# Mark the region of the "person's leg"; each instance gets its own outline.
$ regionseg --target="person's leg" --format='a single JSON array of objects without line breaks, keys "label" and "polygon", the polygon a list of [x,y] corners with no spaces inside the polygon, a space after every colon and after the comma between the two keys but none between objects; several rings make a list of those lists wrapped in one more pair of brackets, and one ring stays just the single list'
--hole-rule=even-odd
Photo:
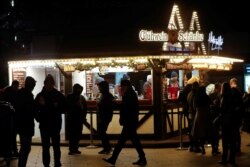
[{"label": "person's leg", "polygon": [[237,137],[238,129],[234,129],[236,130],[232,130],[231,133],[229,140],[229,149],[230,151],[229,158],[228,162],[232,164],[236,163],[235,162],[235,157],[237,150],[236,151],[237,146],[236,148],[237,141]]},{"label": "person's leg", "polygon": [[99,134],[102,142],[103,150],[98,153],[109,153],[111,151],[111,147],[108,136],[106,132],[109,124],[109,122],[104,122],[100,124],[99,130]]},{"label": "person's leg", "polygon": [[129,136],[133,144],[136,149],[137,152],[139,156],[139,160],[133,163],[135,165],[146,165],[147,163],[144,151],[143,150],[139,137],[136,131],[136,128],[131,128],[129,132],[130,132],[130,135]]},{"label": "person's leg", "polygon": [[42,158],[44,166],[45,167],[49,167],[50,161],[50,150],[49,152],[50,146],[50,136],[48,131],[50,130],[47,129],[40,129],[41,136],[42,148]]},{"label": "person's leg", "polygon": [[54,159],[55,167],[60,167],[61,165],[61,160],[60,162],[61,157],[60,142],[60,132],[57,133],[53,134],[52,135],[52,143],[54,154]]},{"label": "person's leg", "polygon": [[26,167],[27,162],[29,153],[30,153],[31,148],[31,144],[32,138],[33,137],[27,136],[20,135],[20,142],[21,146],[19,156],[18,163],[18,167]]},{"label": "person's leg", "polygon": [[69,131],[69,151],[71,152],[68,152],[73,154],[78,148],[77,147],[77,141],[78,141],[77,137],[76,128],[75,128],[72,126]]},{"label": "person's leg", "polygon": [[235,142],[236,146],[236,149],[235,147],[236,151],[235,149],[236,153],[241,153],[241,139],[240,128],[237,128],[236,139],[236,144]]},{"label": "person's leg", "polygon": [[145,154],[142,147],[139,137],[136,131],[136,129],[130,129],[130,136],[129,136],[133,144],[136,149],[137,152],[139,156],[139,158],[144,159],[145,159]]},{"label": "person's leg", "polygon": [[224,164],[227,163],[228,151],[228,147],[229,141],[228,141],[230,136],[228,135],[227,131],[228,131],[227,129],[222,127],[222,147],[223,149],[222,153],[222,157],[221,161],[219,161],[220,164]]},{"label": "person's leg", "polygon": [[115,147],[111,157],[107,159],[102,159],[105,161],[113,165],[114,165],[124,145],[125,144],[128,137],[128,129],[124,127],[123,128],[121,134],[119,135],[118,142]]},{"label": "person's leg", "polygon": [[76,151],[80,152],[79,151],[78,148],[79,150],[79,145],[82,135],[83,128],[83,124],[81,123],[80,122],[77,129],[76,140]]},{"label": "person's leg", "polygon": [[12,152],[12,156],[14,157],[18,157],[18,151],[16,138],[17,136],[16,126],[14,122],[13,124],[13,131],[12,140],[11,138],[12,142],[12,145],[11,143],[12,149],[11,147]]}]

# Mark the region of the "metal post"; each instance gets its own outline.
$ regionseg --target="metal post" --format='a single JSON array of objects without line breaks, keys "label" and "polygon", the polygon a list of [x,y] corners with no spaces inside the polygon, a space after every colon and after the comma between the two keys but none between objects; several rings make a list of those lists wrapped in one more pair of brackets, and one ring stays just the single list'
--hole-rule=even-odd
[{"label": "metal post", "polygon": [[180,139],[179,148],[178,146],[177,150],[186,150],[189,148],[185,148],[183,147],[183,143],[182,128],[182,115],[183,113],[179,111],[179,107],[178,109],[178,113],[179,121],[179,135]]},{"label": "metal post", "polygon": [[89,145],[85,148],[95,148],[98,147],[93,144],[93,113],[91,109],[90,111],[90,145]]}]

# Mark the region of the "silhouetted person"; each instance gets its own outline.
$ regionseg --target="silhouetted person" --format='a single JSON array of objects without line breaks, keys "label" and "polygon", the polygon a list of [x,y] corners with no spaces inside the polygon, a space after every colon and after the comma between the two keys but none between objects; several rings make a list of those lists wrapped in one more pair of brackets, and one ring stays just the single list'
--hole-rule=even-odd
[{"label": "silhouetted person", "polygon": [[211,143],[212,147],[212,154],[215,155],[220,154],[219,149],[218,151],[219,145],[219,132],[220,128],[218,122],[215,123],[214,120],[220,117],[220,100],[221,84],[219,83],[215,83],[214,86],[214,90],[209,96],[212,102],[212,105],[210,107],[211,115],[213,122],[212,133]]},{"label": "silhouetted person", "polygon": [[187,99],[187,97],[189,93],[192,89],[192,86],[193,82],[189,82],[187,81],[191,80],[192,76],[192,73],[191,72],[187,73],[186,73],[184,77],[184,85],[185,85],[182,91],[181,90],[178,98],[178,100],[183,106],[183,112],[185,117],[187,117],[188,121],[188,123],[189,129],[192,124],[193,123],[189,121],[192,121],[189,119],[189,115],[188,111],[189,111]]},{"label": "silhouetted person", "polygon": [[[19,88],[19,81],[15,80],[13,80],[11,86],[9,86],[4,89],[3,96],[3,100],[8,102],[12,104],[11,105],[15,108],[13,109],[16,109],[16,100],[17,92]],[[18,151],[16,139],[17,135],[16,126],[15,120],[13,123],[13,133],[12,137],[13,137],[11,142],[12,150],[12,156],[14,157],[18,157]],[[14,121],[15,119],[15,111],[13,117]]]},{"label": "silhouetted person", "polygon": [[32,92],[36,84],[36,82],[33,77],[27,76],[25,80],[25,84],[24,88],[20,89],[17,93],[16,114],[16,121],[17,133],[19,134],[20,142],[21,147],[20,147],[18,163],[18,167],[26,167],[27,162],[29,154],[31,150],[32,136],[34,136],[34,129],[35,125],[34,122],[36,113],[34,100],[34,96]]},{"label": "silhouetted person", "polygon": [[129,138],[132,142],[139,156],[139,160],[138,161],[133,163],[135,165],[146,165],[147,163],[145,156],[139,137],[137,133],[138,120],[139,112],[138,98],[137,95],[133,89],[129,80],[122,80],[121,83],[121,87],[122,101],[120,111],[120,117],[119,121],[121,126],[123,126],[122,131],[118,139],[118,143],[116,144],[115,148],[111,157],[107,159],[102,159],[105,161],[113,165],[114,165],[124,145]]},{"label": "silhouetted person", "polygon": [[44,166],[45,167],[49,167],[50,163],[50,140],[52,140],[52,144],[54,153],[54,161],[55,167],[60,167],[61,165],[61,160],[60,162],[61,157],[60,144],[60,134],[62,123],[62,115],[65,111],[66,105],[66,100],[64,96],[61,92],[54,88],[55,85],[56,84],[51,74],[47,75],[44,81],[44,86],[41,92],[37,95],[35,99],[37,110],[39,111],[38,115],[35,119],[39,122],[40,134],[41,132],[42,152],[42,159]]},{"label": "silhouetted person", "polygon": [[187,97],[188,109],[189,116],[188,117],[190,123],[188,127],[190,128],[188,128],[189,134],[189,151],[191,152],[195,151],[193,152],[199,152],[201,151],[199,147],[198,148],[198,143],[195,143],[195,140],[193,140],[191,133],[192,128],[194,119],[195,117],[196,111],[196,107],[194,102],[199,88],[199,84],[198,82],[194,82],[192,85],[192,90],[189,92]]},{"label": "silhouetted person", "polygon": [[68,106],[67,113],[67,118],[69,138],[69,155],[80,154],[82,153],[78,150],[79,146],[79,142],[81,138],[82,134],[83,127],[83,123],[86,121],[87,107],[86,101],[83,95],[81,95],[83,88],[80,84],[74,84],[73,88],[73,92],[67,96],[67,102]]},{"label": "silhouetted person", "polygon": [[113,116],[113,102],[114,98],[112,94],[109,91],[109,84],[107,81],[103,81],[98,84],[98,85],[101,95],[99,102],[97,103],[98,111],[97,109],[98,123],[98,132],[102,142],[103,151],[102,149],[99,153],[100,154],[108,154],[110,153],[112,148],[111,147],[110,143],[109,138],[106,132],[111,121]]},{"label": "silhouetted person", "polygon": [[243,119],[242,131],[244,131],[248,133],[250,133],[250,86],[248,86],[248,92],[244,95],[244,99],[243,100],[245,110],[244,114]]},{"label": "silhouetted person", "polygon": [[243,94],[239,88],[238,87],[238,80],[236,78],[232,78],[231,80],[230,78],[230,86],[232,90],[232,94],[234,98],[235,109],[234,107],[234,109],[236,114],[235,117],[236,120],[238,125],[238,130],[236,136],[236,152],[239,153],[241,152],[241,140],[240,129],[242,125],[242,119],[244,111],[243,98]]},{"label": "silhouetted person", "polygon": [[195,103],[195,108],[196,112],[192,128],[192,136],[195,141],[195,142],[199,143],[199,145],[201,148],[202,154],[205,154],[205,148],[204,146],[206,141],[210,141],[208,140],[211,139],[212,122],[210,110],[211,101],[209,97],[206,93],[206,89],[205,86],[200,86],[197,92],[194,103]]},{"label": "silhouetted person", "polygon": [[[238,114],[235,111],[234,107],[235,107],[233,94],[229,83],[225,81],[222,85],[221,92],[221,100],[220,105],[221,117],[221,121],[222,141],[222,145],[223,149],[221,162],[220,160],[219,163],[221,164],[225,164],[229,162],[229,163],[233,164],[235,163],[236,143],[236,137],[238,129],[237,121],[234,117]],[[229,160],[228,157],[228,152],[230,152],[229,155]]]}]

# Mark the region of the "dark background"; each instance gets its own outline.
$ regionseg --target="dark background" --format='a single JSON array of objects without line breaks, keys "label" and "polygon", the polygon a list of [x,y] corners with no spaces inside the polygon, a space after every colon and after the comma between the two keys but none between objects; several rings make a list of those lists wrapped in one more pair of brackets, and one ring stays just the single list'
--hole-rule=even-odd
[{"label": "dark background", "polygon": [[[181,15],[186,28],[188,28],[192,12],[195,9],[198,13],[200,22],[203,33],[207,34],[212,30],[216,36],[221,35],[224,39],[223,49],[220,54],[243,58],[248,62],[250,36],[249,33],[250,28],[249,25],[250,16],[247,1],[240,0],[236,1],[202,0],[163,0],[83,0],[79,1],[75,0],[68,1],[56,0],[16,0],[14,8],[10,6],[10,0],[0,0],[0,59],[1,63],[0,86],[5,86],[7,82],[7,61],[17,57],[24,59],[29,55],[35,56],[37,52],[43,54],[51,51],[56,54],[65,53],[101,52],[122,51],[135,51],[148,49],[152,49],[138,41],[138,33],[140,29],[151,29],[154,31],[166,31],[172,7],[174,3],[179,5]],[[14,36],[18,39],[14,42]]]}]

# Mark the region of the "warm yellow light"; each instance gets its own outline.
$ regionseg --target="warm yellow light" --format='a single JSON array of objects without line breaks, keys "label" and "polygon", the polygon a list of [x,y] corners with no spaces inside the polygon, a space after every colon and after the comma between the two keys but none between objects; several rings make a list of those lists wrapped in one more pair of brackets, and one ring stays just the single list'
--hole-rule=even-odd
[{"label": "warm yellow light", "polygon": [[99,60],[95,62],[102,64],[109,63],[113,62],[110,60]]},{"label": "warm yellow light", "polygon": [[115,62],[120,63],[126,63],[130,61],[127,59],[118,59],[116,60],[115,61]]}]

